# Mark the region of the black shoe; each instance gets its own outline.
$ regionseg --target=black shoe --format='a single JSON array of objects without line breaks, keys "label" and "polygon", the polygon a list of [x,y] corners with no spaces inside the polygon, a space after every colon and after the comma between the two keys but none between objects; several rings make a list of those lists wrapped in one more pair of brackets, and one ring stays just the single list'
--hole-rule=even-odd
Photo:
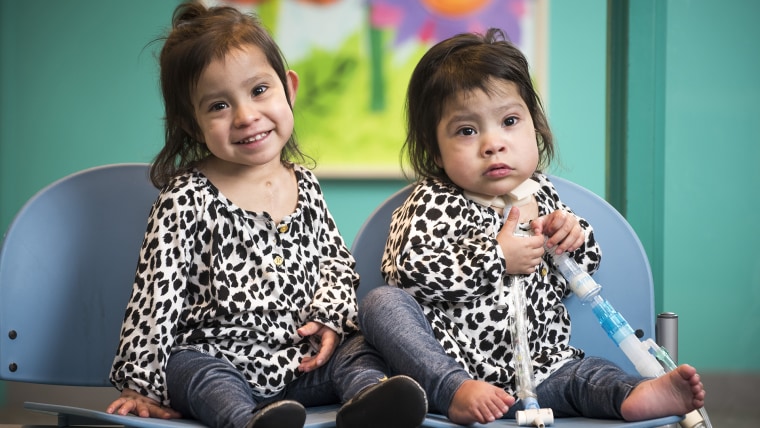
[{"label": "black shoe", "polygon": [[382,380],[377,384],[363,390],[339,409],[336,419],[337,428],[415,428],[421,426],[427,413],[427,400],[425,392],[419,384],[407,376],[395,376]]},{"label": "black shoe", "polygon": [[266,405],[255,411],[254,415],[248,423],[246,428],[303,428],[305,423],[306,415],[305,408],[300,403],[290,400],[281,400]]}]

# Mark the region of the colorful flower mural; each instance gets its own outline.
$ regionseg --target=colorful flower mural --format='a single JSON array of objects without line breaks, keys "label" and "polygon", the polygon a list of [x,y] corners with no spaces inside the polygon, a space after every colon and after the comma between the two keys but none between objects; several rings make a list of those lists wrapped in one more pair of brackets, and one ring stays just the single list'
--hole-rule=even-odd
[{"label": "colorful flower mural", "polygon": [[534,67],[541,66],[530,59],[536,50],[535,34],[540,25],[536,20],[535,4],[545,0],[204,0],[205,4],[226,4],[257,13],[278,42],[290,65],[300,76],[301,81],[295,109],[297,137],[304,150],[317,160],[317,173],[321,176],[379,177],[384,176],[400,176],[399,155],[404,139],[403,109],[406,86],[412,70],[423,53],[434,43],[461,32],[482,32],[491,27],[501,28],[526,54]]},{"label": "colorful flower mural", "polygon": [[416,1],[400,0],[369,0],[371,15],[371,26],[378,28],[394,28],[397,43],[402,43],[410,38],[415,38],[424,43],[435,43],[453,35],[464,32],[483,32],[491,27],[498,27],[508,34],[512,41],[519,45],[521,34],[521,21],[527,13],[526,0],[420,0]]}]

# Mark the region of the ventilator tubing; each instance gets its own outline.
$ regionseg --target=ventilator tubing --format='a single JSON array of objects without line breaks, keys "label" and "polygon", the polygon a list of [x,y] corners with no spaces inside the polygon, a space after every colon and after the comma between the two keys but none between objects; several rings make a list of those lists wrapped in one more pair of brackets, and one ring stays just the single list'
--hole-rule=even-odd
[{"label": "ventilator tubing", "polygon": [[[675,369],[675,365],[665,351],[650,339],[643,342],[636,337],[634,331],[623,317],[600,295],[601,287],[587,272],[583,271],[573,259],[566,253],[555,255],[552,251],[548,251],[552,256],[555,264],[567,281],[569,288],[583,303],[589,305],[605,332],[618,346],[633,364],[638,373],[642,376],[651,378],[661,376],[666,373],[665,368],[669,371]],[[700,408],[687,414],[680,424],[682,428],[712,428],[704,408]]]},{"label": "ventilator tubing", "polygon": [[527,334],[528,325],[527,316],[527,306],[523,284],[519,277],[512,274],[509,278],[510,298],[513,309],[509,324],[514,348],[514,355],[516,378],[516,395],[523,403],[525,409],[516,412],[515,416],[518,426],[524,426],[528,425],[543,428],[548,425],[552,425],[554,421],[552,409],[542,409],[538,404],[534,381],[532,360],[528,343]]}]

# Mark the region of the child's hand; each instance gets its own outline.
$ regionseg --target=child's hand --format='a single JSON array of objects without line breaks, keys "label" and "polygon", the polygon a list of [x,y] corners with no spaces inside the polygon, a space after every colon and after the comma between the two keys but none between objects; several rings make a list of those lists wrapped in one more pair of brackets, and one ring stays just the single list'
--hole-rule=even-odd
[{"label": "child's hand", "polygon": [[556,210],[545,216],[539,217],[531,222],[531,227],[535,235],[540,236],[545,236],[548,238],[545,244],[546,248],[553,249],[557,255],[567,251],[573,251],[579,248],[584,242],[585,236],[576,216],[562,210]]},{"label": "child's hand", "polygon": [[125,415],[131,413],[141,417],[151,417],[165,419],[178,418],[182,417],[180,413],[173,409],[168,407],[162,407],[160,403],[133,390],[125,387],[122,391],[120,397],[113,402],[107,407],[106,412],[113,414]]},{"label": "child's hand", "polygon": [[318,350],[317,356],[307,356],[302,359],[298,369],[305,373],[312,371],[326,363],[334,352],[338,345],[338,334],[330,328],[318,322],[311,321],[297,330],[298,334],[304,337],[309,337],[312,342]]},{"label": "child's hand", "polygon": [[506,221],[496,238],[500,245],[504,254],[507,266],[506,266],[508,274],[528,274],[533,273],[539,264],[544,253],[544,237],[540,235],[532,236],[515,236],[515,232],[519,222],[520,212],[517,207],[512,207],[509,213]]}]

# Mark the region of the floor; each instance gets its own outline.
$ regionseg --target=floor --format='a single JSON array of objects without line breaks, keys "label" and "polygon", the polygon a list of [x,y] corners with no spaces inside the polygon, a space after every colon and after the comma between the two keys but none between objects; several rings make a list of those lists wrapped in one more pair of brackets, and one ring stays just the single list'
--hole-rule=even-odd
[{"label": "floor", "polygon": [[[702,378],[708,394],[705,408],[714,428],[755,428],[760,426],[760,373],[745,374],[741,373],[702,373]],[[5,403],[0,408],[0,425],[31,425],[56,424],[56,417],[23,409],[23,402],[28,401],[43,402],[99,409],[104,409],[118,394],[114,388],[80,388],[36,385],[7,382],[5,386]]]}]

